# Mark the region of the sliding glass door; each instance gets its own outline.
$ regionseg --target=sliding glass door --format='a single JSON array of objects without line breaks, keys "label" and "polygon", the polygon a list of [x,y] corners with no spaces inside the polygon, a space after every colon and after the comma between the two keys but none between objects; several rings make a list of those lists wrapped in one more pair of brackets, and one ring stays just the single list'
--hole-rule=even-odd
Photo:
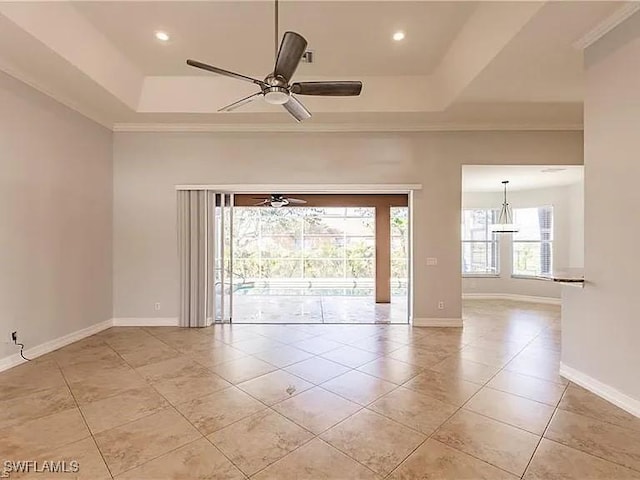
[{"label": "sliding glass door", "polygon": [[212,224],[212,230],[210,238],[214,239],[211,248],[212,261],[208,262],[212,271],[210,277],[214,280],[212,300],[213,304],[211,309],[214,313],[214,323],[229,323],[232,319],[234,281],[233,276],[233,211],[234,195],[229,193],[214,193],[215,207],[213,211],[214,217]]}]

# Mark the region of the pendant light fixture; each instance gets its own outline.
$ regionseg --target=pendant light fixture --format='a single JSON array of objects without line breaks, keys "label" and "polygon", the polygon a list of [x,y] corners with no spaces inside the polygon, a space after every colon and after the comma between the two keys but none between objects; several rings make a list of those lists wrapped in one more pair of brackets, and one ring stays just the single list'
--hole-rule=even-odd
[{"label": "pendant light fixture", "polygon": [[498,234],[507,233],[517,233],[518,229],[513,220],[513,213],[510,205],[507,200],[507,185],[510,181],[506,180],[501,182],[504,186],[504,199],[497,223],[491,226],[491,231]]}]

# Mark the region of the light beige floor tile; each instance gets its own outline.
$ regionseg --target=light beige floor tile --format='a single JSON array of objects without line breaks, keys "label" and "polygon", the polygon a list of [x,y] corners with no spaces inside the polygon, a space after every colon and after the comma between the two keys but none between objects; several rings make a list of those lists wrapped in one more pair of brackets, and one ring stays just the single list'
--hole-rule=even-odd
[{"label": "light beige floor tile", "polygon": [[202,335],[199,328],[181,328],[177,330],[156,332],[155,331],[154,336],[169,346],[182,352],[190,352],[195,349],[210,348],[214,348],[216,344],[221,344],[223,343],[208,335]]},{"label": "light beige floor tile", "polygon": [[337,342],[320,337],[315,337],[293,343],[295,347],[313,354],[317,355],[342,347],[343,345]]},{"label": "light beige floor tile", "polygon": [[385,355],[404,346],[405,344],[374,335],[375,336],[368,337],[351,344],[351,346],[380,355]]},{"label": "light beige floor tile", "polygon": [[0,401],[0,430],[16,424],[20,424],[25,422],[76,407],[76,404],[67,385],[61,385],[22,396],[19,400],[11,399]]},{"label": "light beige floor tile", "polygon": [[444,374],[453,376],[476,383],[483,384],[490,380],[499,370],[498,367],[487,365],[456,356],[454,355],[433,366],[429,367],[430,370],[436,371]]},{"label": "light beige floor tile", "polygon": [[640,472],[631,470],[580,451],[543,438],[524,476],[524,480],[623,480],[640,479]]},{"label": "light beige floor tile", "polygon": [[278,367],[281,368],[303,361],[313,356],[314,355],[289,345],[282,346],[257,353],[253,356]]},{"label": "light beige floor tile", "polygon": [[152,364],[181,356],[181,352],[159,341],[157,344],[150,346],[138,349],[129,353],[122,353],[122,357],[127,363],[133,367],[140,367],[146,365]]},{"label": "light beige floor tile", "polygon": [[171,403],[175,405],[198,397],[210,394],[230,386],[229,382],[195,362],[189,357],[180,357],[137,369],[146,377],[153,387]]},{"label": "light beige floor tile", "polygon": [[421,367],[411,364],[387,357],[381,357],[358,368],[358,370],[399,385],[418,375],[422,371]]},{"label": "light beige floor tile", "polygon": [[[78,363],[95,362],[109,362],[118,361],[123,362],[119,354],[104,342],[101,341],[97,342],[85,342],[83,343],[77,342],[61,349],[55,351],[51,353],[51,357],[55,360],[60,367],[64,368]],[[85,340],[91,339],[96,337],[89,337]]]},{"label": "light beige floor tile", "polygon": [[226,362],[236,360],[247,356],[249,355],[226,344],[222,344],[213,348],[195,349],[190,353],[191,357],[197,362],[208,368],[212,368],[216,365]]},{"label": "light beige floor tile", "polygon": [[465,404],[464,409],[478,413],[517,427],[538,435],[542,435],[554,411],[553,407],[518,396],[484,387]]},{"label": "light beige floor tile", "polygon": [[538,443],[540,437],[519,429],[471,412],[460,410],[434,434],[433,438],[446,444],[514,474],[522,475]]},{"label": "light beige floor tile", "polygon": [[387,357],[392,358],[424,368],[430,367],[439,363],[449,356],[449,354],[437,353],[424,349],[412,346],[404,346],[386,355]]},{"label": "light beige floor tile", "polygon": [[407,458],[388,478],[394,480],[515,480],[519,477],[457,450],[449,447],[433,439],[429,439]]},{"label": "light beige floor tile", "polygon": [[448,375],[430,370],[426,370],[404,384],[404,386],[442,401],[456,406],[460,406],[465,403],[468,399],[480,389],[481,385]]},{"label": "light beige floor tile", "polygon": [[502,351],[492,348],[484,348],[468,345],[460,350],[459,355],[461,358],[483,364],[502,368],[515,356],[515,352]]},{"label": "light beige floor tile", "polygon": [[256,475],[251,479],[260,480],[283,480],[287,479],[304,480],[362,480],[379,478],[373,472],[319,439],[315,439],[279,460]]},{"label": "light beige floor tile", "polygon": [[640,471],[640,431],[624,428],[605,422],[559,409],[555,413],[545,437],[558,442],[615,463]]},{"label": "light beige floor tile", "polygon": [[0,401],[15,399],[43,390],[60,386],[66,386],[65,380],[60,370],[57,365],[52,359],[48,361],[34,361],[25,363],[0,373]]},{"label": "light beige floor tile", "polygon": [[161,411],[115,428],[95,435],[96,442],[112,474],[116,475],[147,462],[152,459],[193,441],[201,436],[196,429],[171,407]]},{"label": "light beige floor tile", "polygon": [[282,370],[278,370],[239,384],[236,386],[265,404],[271,405],[296,395],[312,387],[312,384],[292,374]]},{"label": "light beige floor tile", "polygon": [[78,408],[72,408],[47,416],[17,424],[5,429],[0,436],[0,451],[3,459],[12,460],[31,459],[58,447],[80,440],[90,435]]},{"label": "light beige floor tile", "polygon": [[362,408],[361,406],[323,389],[319,387],[315,387],[292,398],[288,399],[273,406],[275,410],[313,433],[318,434],[333,426]]},{"label": "light beige floor tile", "polygon": [[234,348],[238,349],[248,354],[253,354],[264,351],[284,346],[284,344],[273,339],[262,336],[260,337],[241,341],[233,344]]},{"label": "light beige floor tile", "polygon": [[202,438],[179,448],[115,477],[116,479],[145,480],[233,480],[240,480],[246,477],[216,448],[206,439]]},{"label": "light beige floor tile", "polygon": [[370,352],[352,347],[348,346],[344,346],[324,353],[321,356],[326,359],[336,362],[351,368],[356,368],[365,364],[379,357],[379,354]]},{"label": "light beige floor tile", "polygon": [[237,421],[261,411],[268,407],[235,387],[230,387],[212,394],[200,397],[187,402],[176,405],[176,409],[182,413],[202,434],[206,435],[223,428]]},{"label": "light beige floor tile", "polygon": [[294,374],[314,384],[320,384],[330,379],[338,376],[349,371],[350,368],[338,363],[319,357],[314,357],[309,359],[288,367],[285,370]]},{"label": "light beige floor tile", "polygon": [[459,338],[450,338],[439,336],[435,336],[428,334],[415,339],[413,339],[409,342],[408,347],[422,349],[432,354],[438,355],[442,358],[459,352],[465,345]]},{"label": "light beige floor tile", "polygon": [[563,385],[567,385],[568,381],[559,375],[559,362],[553,360],[549,361],[545,361],[536,356],[523,354],[519,354],[508,363],[504,369],[516,372],[554,382]]},{"label": "light beige floor tile", "polygon": [[456,412],[457,407],[440,401],[409,389],[401,387],[383,396],[367,407],[369,409],[388,417],[404,425],[419,431],[429,436],[452,415]]},{"label": "light beige floor tile", "polygon": [[130,370],[106,373],[97,373],[96,375],[68,384],[77,402],[81,405],[122,393],[128,390],[148,386],[144,379],[133,370]]},{"label": "light beige floor tile", "polygon": [[582,415],[587,416],[623,427],[640,431],[640,419],[592,393],[585,389],[575,384],[570,384],[567,389],[558,408]]},{"label": "light beige floor tile", "polygon": [[167,345],[152,335],[140,329],[129,333],[118,334],[118,333],[111,337],[105,338],[105,342],[121,355],[133,354],[143,349],[149,349],[166,347]]},{"label": "light beige floor tile", "polygon": [[233,384],[237,384],[260,376],[273,371],[277,370],[277,367],[253,357],[245,357],[216,365],[211,368],[214,372]]},{"label": "light beige floor tile", "polygon": [[365,409],[324,433],[321,438],[348,455],[384,477],[405,459],[419,444],[425,440],[426,436],[416,432],[371,411]]},{"label": "light beige floor tile", "polygon": [[98,375],[107,375],[111,374],[115,375],[132,371],[132,367],[125,362],[118,354],[111,350],[115,356],[104,359],[100,359],[93,361],[89,361],[77,362],[66,365],[62,365],[61,370],[68,383],[73,383],[80,382],[84,379]]},{"label": "light beige floor tile", "polygon": [[265,410],[213,433],[208,437],[227,457],[247,475],[251,475],[279,459],[311,439],[313,435],[282,416],[270,410]]},{"label": "light beige floor tile", "polygon": [[397,385],[359,371],[353,370],[340,376],[330,380],[322,384],[323,388],[362,405],[366,405],[372,402],[378,398],[396,388]]},{"label": "light beige floor tile", "polygon": [[168,406],[167,401],[151,387],[146,387],[138,388],[125,391],[116,395],[82,405],[81,409],[85,419],[92,433],[95,434],[151,414],[156,412]]},{"label": "light beige floor tile", "polygon": [[45,452],[35,457],[30,454],[29,459],[39,462],[39,468],[44,468],[45,462],[65,462],[65,466],[66,472],[36,472],[12,474],[10,479],[22,479],[45,480],[54,479],[95,480],[109,480],[112,478],[92,437],[87,437],[85,439],[72,443]]},{"label": "light beige floor tile", "polygon": [[556,406],[560,400],[565,389],[563,385],[519,373],[506,370],[502,370],[486,385],[492,388],[514,394],[553,406]]}]

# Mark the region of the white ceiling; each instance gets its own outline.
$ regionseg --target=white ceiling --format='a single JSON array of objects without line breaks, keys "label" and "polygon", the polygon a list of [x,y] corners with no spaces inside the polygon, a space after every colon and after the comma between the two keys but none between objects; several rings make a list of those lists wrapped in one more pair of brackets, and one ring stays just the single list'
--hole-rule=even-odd
[{"label": "white ceiling", "polygon": [[[580,129],[582,121],[582,50],[573,44],[610,22],[611,16],[628,6],[628,2],[604,1],[536,2],[393,1],[328,1],[282,0],[280,6],[280,34],[289,29],[303,33],[315,55],[315,64],[300,66],[295,79],[360,79],[365,84],[360,98],[324,98],[300,97],[315,116],[299,126],[279,108],[259,101],[230,113],[217,113],[218,108],[253,92],[255,86],[187,67],[184,62],[189,57],[262,79],[272,68],[274,53],[273,1],[137,1],[113,0],[103,1],[0,2],[0,68],[97,121],[118,130],[154,128],[179,129],[347,129],[406,130],[441,129]],[[167,30],[172,39],[164,44],[153,37],[156,30]],[[395,42],[390,38],[397,29],[406,32],[405,41]]]},{"label": "white ceiling", "polygon": [[583,183],[584,166],[521,166],[463,166],[462,173],[462,192],[502,192],[504,187],[501,182],[505,180],[509,180],[508,191],[528,190],[540,188],[563,186]]},{"label": "white ceiling", "polygon": [[[300,74],[313,76],[426,75],[436,67],[451,42],[477,5],[472,2],[380,2],[290,1],[280,4],[280,35],[288,29],[302,33],[315,53],[315,64],[302,66]],[[202,74],[184,65],[185,58],[194,58],[229,69],[264,78],[273,68],[275,52],[274,41],[274,4],[270,1],[230,2],[226,1],[160,2],[149,9],[148,2],[133,2],[126,6],[126,16],[120,2],[97,2],[76,2],[75,7],[111,42],[122,51],[147,75],[185,75]],[[166,44],[159,43],[150,33],[160,29],[171,33],[171,41]],[[391,41],[392,34],[397,30],[405,31],[407,36],[403,42]]]}]

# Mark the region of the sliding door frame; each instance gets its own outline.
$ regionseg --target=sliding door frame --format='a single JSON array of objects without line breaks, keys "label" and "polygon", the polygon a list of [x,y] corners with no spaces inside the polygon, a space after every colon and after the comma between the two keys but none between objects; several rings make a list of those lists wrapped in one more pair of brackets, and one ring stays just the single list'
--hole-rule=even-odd
[{"label": "sliding door frame", "polygon": [[[231,238],[233,240],[233,195],[238,194],[270,194],[275,193],[298,194],[403,194],[408,195],[408,209],[409,225],[408,229],[409,243],[408,276],[408,323],[412,323],[414,316],[413,312],[414,298],[414,286],[413,223],[414,219],[413,208],[413,196],[415,191],[422,190],[422,184],[217,184],[183,184],[175,186],[175,190],[204,190],[213,191],[216,195],[220,194],[224,200],[229,195],[230,200]],[[230,271],[231,279],[229,321],[232,322],[233,316],[233,275]],[[214,302],[213,321],[217,321],[217,307]],[[224,281],[222,276],[221,287],[222,293],[224,298]],[[224,306],[221,311],[224,320]],[[224,222],[222,227],[224,235]]]}]

